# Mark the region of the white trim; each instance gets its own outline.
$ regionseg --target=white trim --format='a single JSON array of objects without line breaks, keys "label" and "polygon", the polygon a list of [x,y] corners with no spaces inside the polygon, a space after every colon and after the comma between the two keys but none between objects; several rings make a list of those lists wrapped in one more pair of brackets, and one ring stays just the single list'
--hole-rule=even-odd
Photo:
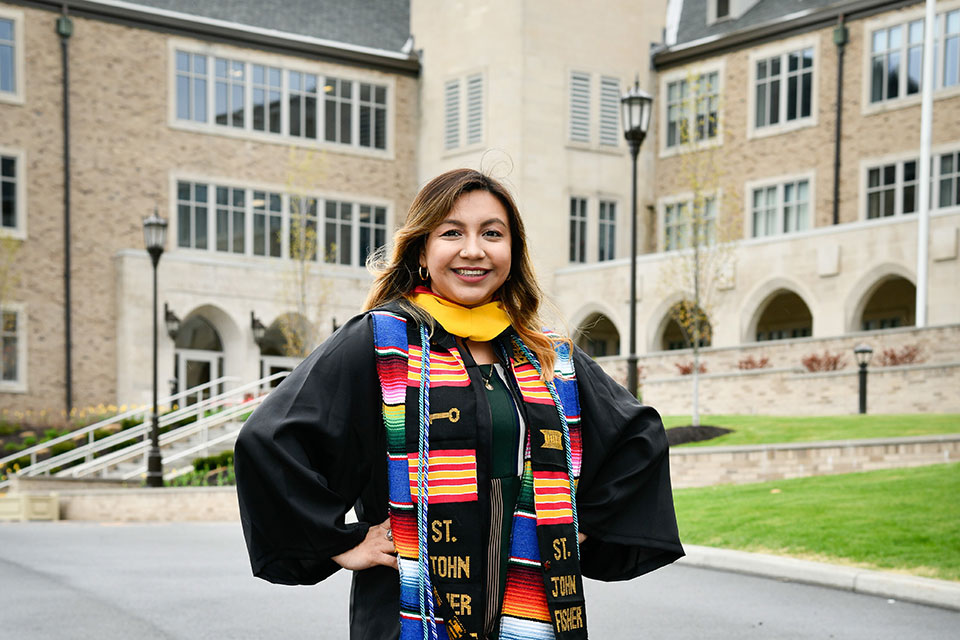
[{"label": "white trim", "polygon": [[[804,128],[818,126],[818,110],[821,57],[819,34],[811,34],[800,37],[781,41],[751,50],[748,59],[747,112],[747,138],[751,139],[772,136]],[[808,48],[813,48],[813,59],[811,89],[811,116],[797,118],[791,121],[786,120],[787,67],[786,55]],[[778,56],[781,58],[781,72],[780,107],[782,116],[777,124],[756,128],[756,67],[759,60]]]},{"label": "white trim", "polygon": [[[575,151],[585,151],[620,156],[624,155],[627,150],[622,129],[622,107],[618,98],[616,107],[618,128],[617,129],[616,144],[612,145],[601,142],[601,112],[603,104],[603,80],[617,80],[619,89],[619,98],[632,82],[625,82],[619,73],[600,70],[583,66],[568,66],[565,71],[564,92],[564,148]],[[572,140],[572,93],[572,78],[575,73],[587,76],[589,114],[587,120],[589,141]]]},{"label": "white trim", "polygon": [[28,321],[25,303],[7,302],[0,305],[0,312],[14,312],[17,316],[17,369],[18,378],[14,381],[4,381],[0,378],[0,393],[26,393],[28,389],[28,366],[27,359]]},{"label": "white trim", "polygon": [[[591,259],[590,232],[591,208],[590,203],[591,199],[589,195],[578,193],[572,191],[568,192],[566,214],[566,235],[567,239],[566,248],[566,263],[572,265],[578,265],[597,261]],[[578,223],[582,223],[583,232],[583,236],[580,240],[583,247],[583,252],[578,261],[571,260],[570,250],[573,239],[571,235],[571,223],[573,219],[570,205],[574,199],[582,200],[584,204],[582,211],[582,217],[578,215],[577,218]]]},{"label": "white trim", "polygon": [[[659,158],[664,158],[692,151],[697,151],[723,145],[724,131],[724,110],[726,58],[721,58],[677,69],[661,75],[658,88],[660,104],[657,108],[657,126]],[[672,146],[667,146],[668,107],[667,96],[668,85],[679,80],[685,80],[691,88],[701,75],[717,72],[717,92],[718,98],[717,121],[717,132],[715,136],[701,141],[681,142]],[[689,130],[694,131],[696,114],[695,104],[690,104],[688,111]],[[693,98],[692,89],[689,95]]]},{"label": "white trim", "polygon": [[25,38],[24,19],[24,12],[0,6],[0,18],[13,21],[14,39],[14,92],[0,91],[0,103],[6,103],[22,105],[26,102],[25,59],[25,49],[24,42]]},{"label": "white trim", "polygon": [[[397,122],[396,111],[396,76],[355,68],[349,68],[219,44],[213,44],[175,38],[167,41],[168,61],[168,98],[167,123],[170,128],[198,133],[276,144],[289,145],[394,161]],[[207,57],[207,112],[205,123],[177,118],[177,79],[176,56],[178,51]],[[243,128],[215,124],[215,61],[217,57],[244,63],[246,101]],[[281,69],[281,133],[252,130],[252,65],[262,65]],[[290,71],[318,75],[316,126],[317,137],[313,139],[289,134],[289,94],[288,79]],[[327,76],[351,82],[351,143],[328,142],[324,139],[325,103],[322,81]],[[359,83],[379,85],[386,88],[386,148],[362,147],[359,143]]]},{"label": "white trim", "polygon": [[779,235],[787,235],[791,236],[799,231],[782,232],[783,224],[783,186],[787,183],[808,180],[808,228],[800,231],[807,231],[816,227],[816,169],[809,169],[807,171],[748,181],[744,185],[744,196],[743,220],[744,238],[749,239],[754,238],[753,231],[753,191],[757,189],[776,186],[778,190],[777,203],[777,232],[758,237],[767,237]]},{"label": "white trim", "polygon": [[[917,4],[916,8],[885,14],[862,23],[861,39],[863,46],[861,65],[862,75],[861,106],[861,114],[865,116],[920,105],[922,92],[911,95],[902,94],[896,98],[883,100],[871,104],[872,74],[872,35],[875,30],[900,25],[904,27],[902,52],[909,49],[908,36],[909,23],[925,17],[925,8]],[[960,84],[944,88],[935,79],[933,97],[938,100],[960,96]],[[936,16],[940,16],[960,8],[960,0],[949,0],[936,3]],[[935,64],[938,73],[943,74],[942,62],[944,57],[943,40],[940,33],[935,33],[935,47],[939,56],[938,61],[942,64]],[[906,72],[908,61],[904,56],[901,60],[901,74]],[[940,20],[940,32],[945,28],[945,22]]]},{"label": "white trim", "polygon": [[23,240],[27,239],[27,171],[26,152],[22,150],[8,147],[0,146],[0,155],[14,157],[16,164],[15,193],[16,203],[15,208],[16,226],[12,228],[0,227],[0,237],[8,237]]}]

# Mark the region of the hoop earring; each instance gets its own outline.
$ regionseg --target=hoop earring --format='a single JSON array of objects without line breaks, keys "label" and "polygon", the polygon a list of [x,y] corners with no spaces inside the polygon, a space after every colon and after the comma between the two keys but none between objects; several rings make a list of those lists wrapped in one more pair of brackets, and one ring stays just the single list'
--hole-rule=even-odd
[{"label": "hoop earring", "polygon": [[418,274],[421,280],[425,281],[425,282],[429,280],[429,273],[425,266],[420,266],[418,269]]}]

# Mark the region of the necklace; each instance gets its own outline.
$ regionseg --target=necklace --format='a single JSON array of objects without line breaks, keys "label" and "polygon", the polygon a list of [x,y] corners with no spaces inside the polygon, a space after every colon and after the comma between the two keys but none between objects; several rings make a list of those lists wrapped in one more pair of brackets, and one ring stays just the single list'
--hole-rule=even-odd
[{"label": "necklace", "polygon": [[482,380],[486,389],[493,392],[494,388],[490,381],[494,373],[494,367],[495,365],[491,363],[489,366],[490,368],[488,374],[484,377],[483,370],[478,364],[478,367]]}]

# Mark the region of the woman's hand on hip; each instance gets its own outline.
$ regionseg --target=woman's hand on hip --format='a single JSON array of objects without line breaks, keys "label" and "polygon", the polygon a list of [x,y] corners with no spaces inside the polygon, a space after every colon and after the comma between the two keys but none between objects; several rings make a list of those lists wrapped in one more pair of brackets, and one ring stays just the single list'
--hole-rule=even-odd
[{"label": "woman's hand on hip", "polygon": [[388,566],[398,570],[398,561],[390,527],[390,522],[388,518],[381,524],[371,526],[364,540],[357,546],[341,554],[332,557],[332,560],[345,569],[356,571],[371,568],[379,565]]}]

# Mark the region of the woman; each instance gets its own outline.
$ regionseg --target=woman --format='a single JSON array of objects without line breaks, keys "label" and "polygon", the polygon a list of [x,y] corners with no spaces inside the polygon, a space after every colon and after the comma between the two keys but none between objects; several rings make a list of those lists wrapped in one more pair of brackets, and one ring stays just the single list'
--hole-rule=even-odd
[{"label": "woman", "polygon": [[[586,638],[582,577],[624,581],[664,565],[681,556],[670,489],[666,439],[658,413],[640,404],[567,340],[541,331],[538,311],[542,296],[528,257],[524,227],[512,197],[500,183],[474,170],[459,169],[437,176],[419,192],[394,240],[391,257],[374,282],[364,313],[351,320],[308,357],[266,400],[244,425],[235,450],[242,523],[255,576],[281,584],[314,584],[343,567],[354,571],[350,619],[351,639],[430,638]],[[353,507],[360,522],[345,524],[345,514]]]}]

